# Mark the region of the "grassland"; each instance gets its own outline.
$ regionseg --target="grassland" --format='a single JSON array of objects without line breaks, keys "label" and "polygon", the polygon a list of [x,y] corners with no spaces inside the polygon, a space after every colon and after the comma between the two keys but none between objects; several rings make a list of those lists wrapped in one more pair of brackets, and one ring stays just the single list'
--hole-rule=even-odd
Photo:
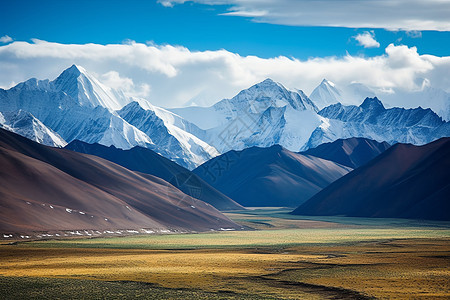
[{"label": "grassland", "polygon": [[[390,219],[308,218],[287,215],[284,210],[255,210],[227,214],[242,224],[258,229],[253,231],[220,232],[196,234],[147,236],[131,236],[127,237],[38,241],[0,246],[0,295],[9,295],[8,299],[42,297],[34,286],[43,286],[40,291],[49,289],[49,295],[61,293],[76,295],[76,286],[83,288],[84,298],[119,298],[124,294],[143,298],[166,299],[354,299],[376,298],[423,299],[437,298],[448,299],[450,295],[450,227],[448,223],[436,222],[424,222]],[[19,292],[15,287],[24,286]]]}]

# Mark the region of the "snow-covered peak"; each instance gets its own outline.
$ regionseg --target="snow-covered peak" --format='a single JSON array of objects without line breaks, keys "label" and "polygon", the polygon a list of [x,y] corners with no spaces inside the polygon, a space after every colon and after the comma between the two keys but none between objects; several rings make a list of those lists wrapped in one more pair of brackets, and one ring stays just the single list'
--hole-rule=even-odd
[{"label": "snow-covered peak", "polygon": [[229,110],[231,116],[235,112],[243,111],[247,113],[255,114],[259,114],[271,107],[282,107],[287,106],[299,111],[304,110],[310,110],[317,111],[316,107],[308,97],[301,91],[292,91],[287,89],[281,84],[269,79],[263,81],[254,85],[247,89],[243,90],[231,99],[225,99],[215,104],[214,107],[216,110],[223,111]]},{"label": "snow-covered peak", "polygon": [[335,87],[335,84],[332,82],[324,78],[321,83],[322,84],[328,86]]},{"label": "snow-covered peak", "polygon": [[59,77],[77,77],[82,74],[87,74],[87,72],[83,67],[73,64],[72,66],[63,71]]},{"label": "snow-covered peak", "polygon": [[132,102],[120,110],[118,114],[130,124],[134,126],[152,138],[152,142],[156,145],[155,151],[167,157],[188,168],[192,169],[213,157],[219,155],[216,149],[199,138],[199,136],[203,135],[202,130],[175,114],[162,108],[150,105],[144,108],[137,102]]},{"label": "snow-covered peak", "polygon": [[274,81],[270,78],[268,78],[262,81],[263,82],[258,83],[251,87],[260,88],[275,88],[280,87],[278,88],[283,88],[283,86],[281,84]]},{"label": "snow-covered peak", "polygon": [[339,103],[342,101],[343,93],[338,89],[334,83],[324,78],[321,83],[314,89],[310,96],[310,98],[319,109],[321,109],[332,104]]},{"label": "snow-covered peak", "polygon": [[48,90],[49,88],[49,81],[48,79],[44,80],[39,80],[35,78],[32,78],[18,84],[11,89],[16,90],[23,90],[25,89],[30,90]]},{"label": "snow-covered peak", "polygon": [[360,106],[362,109],[367,110],[373,110],[371,111],[378,110],[383,110],[385,109],[383,104],[377,97],[371,98],[367,97]]},{"label": "snow-covered peak", "polygon": [[79,105],[83,106],[94,107],[101,106],[111,110],[117,110],[128,104],[132,100],[120,91],[115,90],[102,84],[93,76],[88,73],[82,66],[73,65],[65,70],[51,83],[55,89],[63,92],[77,100]]}]

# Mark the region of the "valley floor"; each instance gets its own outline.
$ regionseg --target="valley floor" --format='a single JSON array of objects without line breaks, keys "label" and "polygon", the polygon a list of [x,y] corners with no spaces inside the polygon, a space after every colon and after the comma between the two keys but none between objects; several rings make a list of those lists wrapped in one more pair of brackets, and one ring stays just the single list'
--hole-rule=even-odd
[{"label": "valley floor", "polygon": [[394,298],[405,299],[418,298],[429,299],[450,298],[450,224],[443,222],[426,222],[392,219],[372,219],[328,217],[317,218],[288,215],[285,209],[256,209],[247,211],[228,213],[229,217],[242,224],[257,229],[253,231],[220,232],[196,234],[148,235],[122,237],[21,242],[12,245],[6,244],[0,245],[0,298],[11,299],[88,298],[129,299],[133,298],[152,299],[349,299]]}]

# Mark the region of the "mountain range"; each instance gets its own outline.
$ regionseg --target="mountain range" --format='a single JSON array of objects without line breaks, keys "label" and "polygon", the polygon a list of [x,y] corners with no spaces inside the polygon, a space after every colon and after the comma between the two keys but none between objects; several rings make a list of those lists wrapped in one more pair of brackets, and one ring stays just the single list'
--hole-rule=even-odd
[{"label": "mountain range", "polygon": [[348,167],[355,169],[365,164],[388,149],[391,146],[385,142],[380,143],[374,140],[362,138],[350,138],[346,139],[340,139],[333,142],[321,144],[315,148],[311,148],[301,154],[310,155],[333,161]]},{"label": "mountain range", "polygon": [[[330,81],[324,80],[313,92],[310,97],[300,90],[291,90],[272,80],[267,79],[244,90],[231,99],[224,99],[210,107],[190,107],[166,109],[155,106],[144,99],[126,96],[122,91],[105,86],[80,66],[73,65],[52,81],[31,79],[19,84],[8,90],[0,89],[0,123],[2,127],[44,144],[61,147],[75,140],[126,149],[138,146],[150,149],[191,170],[212,158],[231,150],[241,150],[251,147],[269,147],[277,144],[293,152],[305,151],[325,143],[352,137],[370,138],[379,142],[425,144],[442,137],[450,136],[450,125],[430,109],[385,108],[367,87],[356,83],[342,90]],[[349,94],[361,100],[368,96],[359,106],[342,104]]]},{"label": "mountain range", "polygon": [[1,202],[0,219],[0,232],[12,232],[27,233],[39,231],[78,231],[83,231],[82,235],[92,235],[95,230],[99,234],[113,230],[130,230],[134,232],[182,232],[241,229],[238,225],[231,221],[211,205],[185,194],[163,179],[151,175],[134,172],[116,164],[101,158],[64,149],[54,148],[42,145],[13,133],[0,129],[0,198]]},{"label": "mountain range", "polygon": [[[317,101],[317,105],[300,90],[290,91],[280,84],[268,79],[241,92],[231,99],[225,99],[210,107],[188,107],[170,110],[206,131],[202,138],[222,153],[231,150],[242,150],[253,146],[266,147],[278,144],[293,152],[304,151],[327,142],[354,137],[366,138],[391,144],[400,143],[426,144],[441,137],[450,136],[450,125],[429,108],[425,109],[418,107],[413,109],[397,108],[386,108],[378,98],[366,97],[360,105],[344,105],[340,101],[341,92],[328,81],[324,80],[311,96]],[[373,94],[358,83],[348,87],[357,94]],[[329,105],[319,110],[323,105]]]},{"label": "mountain range", "polygon": [[[299,207],[292,213],[307,215],[341,215],[363,217],[393,217],[447,220],[450,168],[450,124],[442,118],[446,111],[446,93],[423,89],[423,94],[438,95],[433,105],[441,109],[440,116],[429,108],[388,108],[362,84],[353,84],[342,90],[330,81],[324,79],[309,97],[301,90],[291,90],[272,80],[267,79],[209,107],[191,107],[168,109],[155,106],[144,99],[126,96],[122,91],[105,86],[81,67],[74,65],[63,71],[54,81],[30,79],[7,90],[0,90],[0,232],[82,235],[120,234],[124,232],[159,233],[243,229],[218,210],[242,210],[246,206],[270,206]],[[365,99],[358,105],[346,105],[349,94]]]},{"label": "mountain range", "polygon": [[352,170],[353,169],[334,162],[313,156],[294,153],[278,145],[265,148],[253,147],[240,151],[231,151],[212,159],[198,167],[193,172],[217,189],[244,206],[295,207],[307,200],[313,195],[331,183]]},{"label": "mountain range", "polygon": [[352,105],[346,106],[339,103],[328,106],[317,113],[328,120],[314,130],[306,146],[309,149],[317,146],[325,142],[333,141],[337,138],[364,137],[380,141],[385,141],[391,144],[400,143],[410,143],[419,145],[428,143],[442,137],[447,137],[450,133],[450,123],[443,120],[430,109],[414,108],[416,109],[394,108],[386,109],[378,98],[366,98],[361,105],[357,106]]},{"label": "mountain range", "polygon": [[376,97],[383,99],[383,103],[390,107],[414,108],[419,107],[432,109],[436,114],[446,121],[450,121],[450,93],[440,89],[431,87],[425,83],[420,89],[409,90],[400,88],[395,88],[383,90],[377,92],[361,83],[352,83],[346,86],[340,86],[324,78],[323,80],[313,91],[309,97],[316,105],[320,110],[330,105],[338,103],[347,104],[359,104],[362,99]]},{"label": "mountain range", "polygon": [[[195,125],[190,124],[164,109],[155,107],[145,100],[126,96],[120,91],[105,86],[81,67],[73,65],[62,73],[54,81],[31,79],[23,82],[8,90],[0,89],[0,111],[4,114],[19,114],[22,110],[41,122],[42,132],[54,132],[59,134],[48,139],[36,139],[31,133],[35,132],[40,129],[32,124],[22,123],[22,128],[14,127],[13,131],[20,133],[25,133],[25,136],[49,145],[62,146],[76,139],[89,143],[98,143],[109,146],[113,145],[119,148],[128,149],[138,145],[152,149],[177,162],[182,165],[192,168],[212,157],[219,155],[216,150],[182,128],[186,128],[195,132]],[[4,128],[8,127],[8,122],[1,119]]]},{"label": "mountain range", "polygon": [[219,210],[243,210],[244,208],[214,188],[194,173],[172,161],[149,149],[137,146],[127,150],[123,150],[110,145],[109,147],[98,144],[90,144],[76,140],[68,144],[65,148],[76,152],[94,155],[118,164],[130,170],[148,174],[158,177],[168,182],[186,194],[194,198],[199,199],[212,205]]},{"label": "mountain range", "polygon": [[449,199],[450,191],[450,138],[443,138],[422,146],[417,146],[409,144],[398,144],[394,145],[368,163],[332,183],[294,210],[292,214],[307,215],[339,215],[357,217],[410,218],[417,219],[450,220],[450,203]]}]

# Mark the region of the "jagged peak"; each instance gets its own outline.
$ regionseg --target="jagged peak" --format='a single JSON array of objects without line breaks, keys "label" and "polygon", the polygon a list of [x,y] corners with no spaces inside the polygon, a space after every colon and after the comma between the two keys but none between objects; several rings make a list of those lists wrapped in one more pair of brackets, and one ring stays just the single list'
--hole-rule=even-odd
[{"label": "jagged peak", "polygon": [[129,103],[122,108],[121,111],[123,110],[132,109],[143,109],[141,105],[137,101],[133,101]]},{"label": "jagged peak", "polygon": [[73,64],[73,65],[66,69],[57,77],[55,81],[56,83],[61,82],[72,82],[76,80],[79,80],[80,76],[82,76],[86,79],[90,81],[92,80],[88,73],[83,67]]},{"label": "jagged peak", "polygon": [[61,75],[65,73],[66,74],[68,74],[73,75],[77,77],[82,74],[86,74],[87,72],[84,68],[75,64],[74,64],[68,68],[61,73]]},{"label": "jagged peak", "polygon": [[266,78],[266,79],[259,83],[262,84],[277,84],[275,81],[270,78]]},{"label": "jagged peak", "polygon": [[335,83],[332,82],[325,78],[324,78],[321,83],[320,85],[327,85],[333,87],[335,87]]},{"label": "jagged peak", "polygon": [[270,78],[266,78],[266,79],[258,83],[257,83],[251,87],[250,88],[268,87],[275,87],[280,88],[280,87],[284,88],[280,83],[276,82]]},{"label": "jagged peak", "polygon": [[360,106],[361,108],[366,109],[376,108],[379,109],[385,109],[384,105],[383,104],[377,97],[372,97],[374,98],[367,97]]}]

